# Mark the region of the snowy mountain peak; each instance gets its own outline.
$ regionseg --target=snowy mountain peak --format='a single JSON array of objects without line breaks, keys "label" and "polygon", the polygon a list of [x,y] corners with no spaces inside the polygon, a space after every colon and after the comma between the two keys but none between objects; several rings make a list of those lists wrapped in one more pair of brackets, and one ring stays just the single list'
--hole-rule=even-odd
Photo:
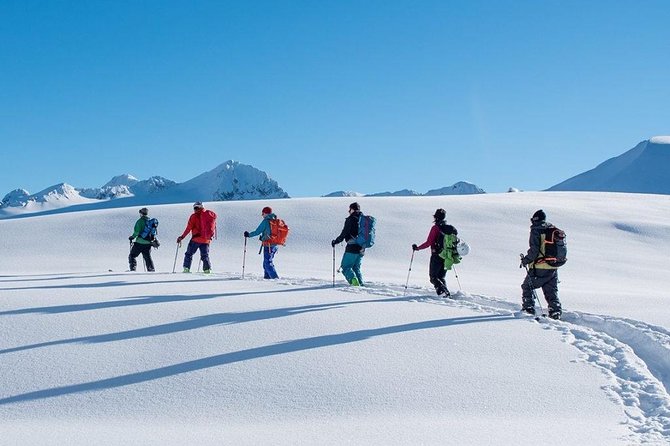
[{"label": "snowy mountain peak", "polygon": [[102,186],[102,189],[118,186],[131,186],[139,182],[139,180],[133,176],[129,174],[124,174],[113,177],[109,182]]},{"label": "snowy mountain peak", "polygon": [[19,188],[12,191],[5,195],[0,204],[0,208],[11,207],[25,207],[30,200],[30,194],[27,190]]},{"label": "snowy mountain peak", "polygon": [[358,192],[352,191],[337,191],[321,196],[327,198],[338,197],[361,197],[365,195],[363,194]]},{"label": "snowy mountain peak", "polygon": [[183,192],[190,193],[198,192],[199,200],[212,201],[244,200],[266,198],[289,198],[288,194],[273,180],[264,172],[252,166],[229,160],[213,169],[179,185],[178,189]]},{"label": "snowy mountain peak", "polygon": [[667,147],[670,142],[670,136],[657,136],[641,142],[636,146],[623,154],[605,161],[593,169],[575,176],[549,188],[550,191],[592,191],[615,192],[670,194],[670,180],[667,173],[670,168],[670,152]]},{"label": "snowy mountain peak", "polygon": [[430,196],[441,195],[459,195],[478,194],[482,194],[486,192],[477,186],[471,183],[463,181],[460,181],[450,186],[438,189],[430,190],[424,195]]},{"label": "snowy mountain peak", "polygon": [[670,136],[657,136],[650,138],[650,142],[654,144],[670,144]]}]

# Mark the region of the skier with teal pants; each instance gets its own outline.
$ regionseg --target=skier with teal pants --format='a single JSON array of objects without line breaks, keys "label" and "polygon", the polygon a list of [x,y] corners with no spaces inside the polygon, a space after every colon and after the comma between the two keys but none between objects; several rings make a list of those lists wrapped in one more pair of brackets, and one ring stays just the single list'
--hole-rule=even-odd
[{"label": "skier with teal pants", "polygon": [[359,221],[361,216],[360,205],[356,202],[350,204],[349,209],[349,216],[345,219],[345,223],[341,234],[335,239],[331,241],[331,246],[335,246],[343,241],[347,242],[341,264],[341,270],[348,283],[354,286],[363,286],[363,279],[361,271],[361,263],[365,252],[365,248],[355,242],[357,235],[358,237]]}]

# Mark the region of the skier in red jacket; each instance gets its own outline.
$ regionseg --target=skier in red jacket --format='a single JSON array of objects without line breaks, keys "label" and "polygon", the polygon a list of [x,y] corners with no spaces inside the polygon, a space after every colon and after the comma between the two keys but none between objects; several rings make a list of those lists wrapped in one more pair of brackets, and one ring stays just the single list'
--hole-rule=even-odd
[{"label": "skier in red jacket", "polygon": [[201,201],[193,204],[194,213],[190,216],[186,227],[182,235],[177,238],[177,243],[180,244],[183,239],[191,232],[193,236],[189,242],[184,258],[183,267],[183,273],[189,273],[191,268],[192,258],[196,251],[200,250],[200,256],[203,263],[203,272],[208,275],[211,271],[211,265],[209,257],[209,248],[211,241],[215,236],[216,230],[216,220],[217,216],[212,210],[205,210]]}]

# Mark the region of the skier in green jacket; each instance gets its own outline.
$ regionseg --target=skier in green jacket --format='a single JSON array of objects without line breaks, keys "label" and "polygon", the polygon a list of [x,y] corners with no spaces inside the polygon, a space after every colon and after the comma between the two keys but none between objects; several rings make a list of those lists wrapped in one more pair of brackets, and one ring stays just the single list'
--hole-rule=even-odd
[{"label": "skier in green jacket", "polygon": [[140,237],[149,220],[148,213],[148,209],[146,207],[139,209],[140,217],[135,224],[133,234],[128,238],[131,244],[131,248],[129,256],[129,267],[130,271],[136,271],[137,262],[136,259],[140,254],[142,254],[146,267],[147,271],[152,272],[155,270],[151,255],[152,244],[150,240]]}]

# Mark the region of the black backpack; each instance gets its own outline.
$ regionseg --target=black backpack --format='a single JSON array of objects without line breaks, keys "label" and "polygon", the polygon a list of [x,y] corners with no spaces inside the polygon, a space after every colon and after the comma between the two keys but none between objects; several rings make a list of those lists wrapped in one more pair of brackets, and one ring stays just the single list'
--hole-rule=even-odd
[{"label": "black backpack", "polygon": [[544,254],[540,261],[545,263],[553,267],[557,268],[564,265],[567,261],[567,245],[565,232],[558,228],[552,225],[544,229],[544,250],[540,251]]}]

